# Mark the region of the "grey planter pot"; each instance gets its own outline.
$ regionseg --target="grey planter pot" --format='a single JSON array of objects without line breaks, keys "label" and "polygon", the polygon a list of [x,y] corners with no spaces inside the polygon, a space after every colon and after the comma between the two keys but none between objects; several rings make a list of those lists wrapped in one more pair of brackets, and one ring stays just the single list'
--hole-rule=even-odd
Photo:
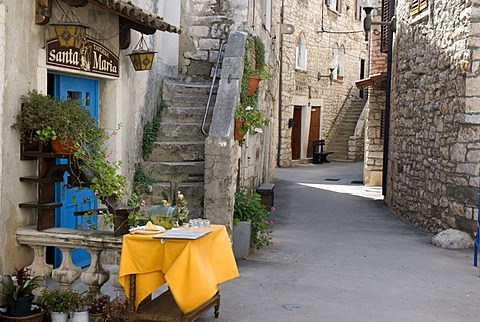
[{"label": "grey planter pot", "polygon": [[250,252],[251,238],[251,221],[242,221],[233,226],[233,249],[235,258],[247,258]]}]

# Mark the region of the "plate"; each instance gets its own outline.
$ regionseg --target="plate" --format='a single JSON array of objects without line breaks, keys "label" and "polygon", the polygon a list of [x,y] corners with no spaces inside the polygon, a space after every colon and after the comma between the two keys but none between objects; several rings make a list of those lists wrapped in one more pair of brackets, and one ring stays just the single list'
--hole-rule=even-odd
[{"label": "plate", "polygon": [[131,234],[156,234],[163,233],[165,230],[165,228],[161,226],[157,225],[155,226],[157,230],[147,230],[146,231],[145,226],[140,226],[132,228],[129,230]]}]

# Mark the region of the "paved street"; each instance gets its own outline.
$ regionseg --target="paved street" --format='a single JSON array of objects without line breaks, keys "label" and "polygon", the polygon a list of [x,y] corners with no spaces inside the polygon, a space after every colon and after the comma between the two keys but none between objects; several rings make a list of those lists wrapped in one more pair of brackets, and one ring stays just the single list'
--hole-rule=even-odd
[{"label": "paved street", "polygon": [[222,301],[219,320],[213,319],[213,312],[209,312],[199,321],[480,321],[480,280],[477,269],[472,266],[473,250],[445,250],[428,243],[432,235],[421,230],[390,212],[383,203],[379,189],[368,189],[355,182],[362,181],[362,163],[335,163],[276,169],[274,246],[255,252],[249,259],[237,261],[241,277],[221,285]]}]

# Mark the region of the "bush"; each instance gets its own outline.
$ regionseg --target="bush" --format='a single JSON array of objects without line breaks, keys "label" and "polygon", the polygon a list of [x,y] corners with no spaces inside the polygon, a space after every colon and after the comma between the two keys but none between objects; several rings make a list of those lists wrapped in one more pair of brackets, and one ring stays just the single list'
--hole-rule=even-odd
[{"label": "bush", "polygon": [[261,247],[270,245],[272,241],[271,235],[272,231],[271,227],[272,221],[268,220],[272,213],[266,209],[266,206],[261,203],[261,196],[257,193],[249,194],[244,190],[242,189],[235,193],[234,218],[234,225],[240,221],[250,221],[252,229],[251,242],[256,249],[260,249]]}]

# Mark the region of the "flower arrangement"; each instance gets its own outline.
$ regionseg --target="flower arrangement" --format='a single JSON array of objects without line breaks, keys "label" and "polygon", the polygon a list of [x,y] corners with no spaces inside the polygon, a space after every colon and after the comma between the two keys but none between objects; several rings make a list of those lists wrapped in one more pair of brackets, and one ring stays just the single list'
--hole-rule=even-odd
[{"label": "flower arrangement", "polygon": [[250,221],[252,229],[251,242],[256,249],[260,249],[261,247],[271,245],[272,243],[272,227],[273,221],[268,218],[272,216],[272,212],[267,210],[265,205],[261,204],[261,196],[257,193],[249,194],[243,189],[241,189],[235,193],[234,217],[234,225],[240,221]]},{"label": "flower arrangement", "polygon": [[189,211],[186,200],[184,195],[181,191],[177,191],[176,195],[173,198],[173,200],[169,200],[169,198],[167,194],[163,190],[162,195],[164,199],[160,201],[163,206],[172,206],[176,208],[176,213],[177,219],[182,221],[183,222],[187,220],[188,219]]},{"label": "flower arrangement", "polygon": [[95,298],[89,297],[89,302],[88,309],[89,313],[94,314],[102,314],[104,311],[105,306],[109,303],[109,300],[108,296],[100,296],[102,297]]},{"label": "flower arrangement", "polygon": [[250,76],[257,76],[263,79],[270,79],[272,76],[271,67],[265,63],[265,49],[264,45],[259,37],[249,37],[247,40],[245,57],[244,62],[244,71],[241,86],[240,99],[240,103],[235,112],[235,118],[244,122],[239,127],[237,132],[241,135],[245,135],[248,131],[251,134],[256,134],[263,133],[263,127],[269,124],[269,118],[266,118],[258,108],[258,91],[255,91],[250,97],[248,94],[248,80]]}]

